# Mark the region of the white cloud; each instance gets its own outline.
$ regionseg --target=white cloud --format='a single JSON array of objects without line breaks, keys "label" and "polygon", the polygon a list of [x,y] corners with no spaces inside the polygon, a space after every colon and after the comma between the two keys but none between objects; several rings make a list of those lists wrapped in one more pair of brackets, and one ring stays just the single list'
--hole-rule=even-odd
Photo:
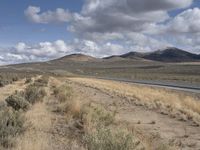
[{"label": "white cloud", "polygon": [[198,8],[192,8],[194,9],[189,9],[179,14],[174,18],[170,21],[167,27],[167,30],[172,32],[175,33],[173,32],[180,33],[192,33],[190,34],[200,32],[200,9]]},{"label": "white cloud", "polygon": [[21,42],[17,44],[16,45],[16,46],[8,48],[1,48],[0,51],[0,58],[1,64],[12,63],[32,62],[35,61],[42,61],[57,58],[68,54],[71,53],[74,48],[69,44],[61,40],[56,40],[58,41],[50,42],[41,42],[37,44],[33,45],[29,45],[25,43]]},{"label": "white cloud", "polygon": [[170,18],[167,11],[182,8],[186,8],[192,4],[193,0],[183,0],[179,1],[171,0],[105,0],[87,0],[83,7],[81,13],[74,15],[74,20],[69,28],[73,31],[83,33],[87,32],[92,33],[122,32],[127,31],[135,32],[139,32],[145,30],[147,26],[153,23],[159,23],[164,21]]},{"label": "white cloud", "polygon": [[35,23],[44,23],[42,24],[51,23],[63,22],[67,22],[71,21],[72,17],[72,14],[67,10],[61,9],[63,8],[58,8],[54,11],[49,11],[41,13],[41,11],[40,7],[30,6],[24,11],[26,17],[31,21]]}]

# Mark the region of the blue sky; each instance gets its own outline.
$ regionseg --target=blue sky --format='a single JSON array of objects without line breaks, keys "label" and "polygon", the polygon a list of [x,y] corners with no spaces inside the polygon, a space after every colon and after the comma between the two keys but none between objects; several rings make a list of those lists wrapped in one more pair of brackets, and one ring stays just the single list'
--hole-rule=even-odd
[{"label": "blue sky", "polygon": [[30,5],[36,6],[40,6],[41,7],[43,11],[52,10],[56,9],[57,8],[61,8],[68,9],[72,11],[80,11],[83,4],[83,0],[75,0],[71,1],[61,0],[53,1],[49,2],[49,0],[20,0],[16,2],[18,3],[13,3],[13,0],[4,0],[0,1],[0,19],[1,17],[0,24],[0,43],[3,47],[3,45],[7,46],[15,44],[22,41],[30,43],[34,43],[42,41],[47,41],[45,40],[52,41],[58,39],[62,39],[67,40],[72,35],[66,31],[66,24],[64,24],[40,25],[28,22],[25,16],[24,15],[24,10]]},{"label": "blue sky", "polygon": [[171,0],[106,0],[75,0],[71,1],[61,0],[54,1],[44,0],[18,0],[17,3],[13,3],[13,0],[1,0],[0,5],[0,63],[3,64],[27,61],[40,61],[59,57],[67,54],[79,52],[99,57],[115,54],[121,54],[130,51],[134,51],[147,52],[172,46],[184,49],[194,53],[200,53],[200,1],[196,0],[182,0],[178,2]]}]

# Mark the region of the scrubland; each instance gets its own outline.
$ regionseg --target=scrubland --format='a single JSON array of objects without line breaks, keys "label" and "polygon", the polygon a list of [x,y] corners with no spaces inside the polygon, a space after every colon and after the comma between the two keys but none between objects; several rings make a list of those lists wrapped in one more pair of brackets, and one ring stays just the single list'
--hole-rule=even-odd
[{"label": "scrubland", "polygon": [[[19,150],[87,150],[161,150],[194,149],[198,149],[200,143],[198,143],[200,119],[200,107],[199,96],[165,89],[148,87],[119,82],[88,78],[67,78],[65,77],[59,78],[44,76],[39,76],[32,78],[27,78],[6,86],[0,89],[3,96],[0,105],[0,149]],[[4,95],[6,89],[12,85],[14,88]],[[172,130],[176,127],[176,131]]]},{"label": "scrubland", "polygon": [[177,117],[180,117],[185,120],[193,120],[196,125],[200,125],[200,100],[199,96],[187,94],[183,92],[175,92],[165,89],[161,89],[142,86],[138,85],[134,85],[123,83],[112,81],[94,79],[84,78],[73,78],[70,80],[76,81],[90,87],[96,88],[105,92],[109,94],[113,94],[126,99],[136,104],[137,105],[142,105],[150,109],[156,109],[157,111],[161,111],[161,113],[166,113],[169,115],[176,117],[176,115],[180,115]]},{"label": "scrubland", "polygon": [[[59,113],[65,116],[66,124],[68,126],[66,138],[68,138],[69,142],[71,149],[78,147],[78,149],[101,150],[120,150],[124,149],[128,150],[144,148],[140,142],[134,134],[125,127],[121,128],[115,124],[115,112],[108,111],[102,106],[87,100],[82,100],[76,97],[80,94],[76,93],[68,84],[70,83],[66,83],[58,87],[53,87],[53,93],[57,101],[53,104],[57,107],[55,107],[54,112]],[[69,140],[71,136],[72,140]]]},{"label": "scrubland", "polygon": [[45,95],[45,92],[43,88],[37,86],[36,83],[38,83],[39,78],[38,80],[35,80],[34,84],[27,85],[24,90],[17,91],[17,88],[14,93],[10,93],[11,95],[6,98],[5,101],[1,101],[0,118],[1,122],[0,123],[0,130],[1,128],[0,135],[1,139],[0,140],[0,145],[1,149],[11,149],[17,145],[16,141],[15,139],[19,136],[25,132],[28,127],[25,123],[26,123],[25,112],[29,110],[35,102],[37,102],[43,99]]}]

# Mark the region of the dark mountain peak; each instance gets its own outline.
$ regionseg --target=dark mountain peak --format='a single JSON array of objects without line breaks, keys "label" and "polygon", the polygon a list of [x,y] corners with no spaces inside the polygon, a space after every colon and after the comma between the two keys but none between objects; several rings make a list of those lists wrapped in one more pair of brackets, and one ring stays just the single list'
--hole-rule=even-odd
[{"label": "dark mountain peak", "polygon": [[133,52],[135,51],[131,52],[121,55],[117,56],[114,55],[106,58],[107,59],[112,59],[116,57],[119,57],[125,59],[130,59],[139,60],[143,59],[155,61],[168,62],[179,62],[200,61],[200,55],[194,54],[191,53],[175,47],[167,47],[167,48],[160,50],[159,50],[152,52],[145,53]]},{"label": "dark mountain peak", "polygon": [[154,53],[162,54],[167,53],[180,54],[191,54],[188,52],[175,47],[167,47],[167,48],[153,52]]},{"label": "dark mountain peak", "polygon": [[198,55],[190,53],[186,51],[173,47],[167,47],[166,49],[160,50],[153,52],[148,55],[146,55],[142,58],[158,61],[169,62],[183,62],[187,61],[185,62],[192,61],[199,61],[200,59]]},{"label": "dark mountain peak", "polygon": [[136,58],[142,58],[143,57],[145,53],[134,52],[131,52],[124,54],[119,57],[126,58],[133,58],[131,59]]}]

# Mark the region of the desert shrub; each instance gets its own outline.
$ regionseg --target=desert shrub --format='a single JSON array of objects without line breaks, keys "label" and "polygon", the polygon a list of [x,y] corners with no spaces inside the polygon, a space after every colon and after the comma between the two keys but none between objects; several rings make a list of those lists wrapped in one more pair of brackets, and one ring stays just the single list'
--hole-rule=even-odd
[{"label": "desert shrub", "polygon": [[4,87],[5,86],[5,82],[2,80],[0,80],[0,87]]},{"label": "desert shrub", "polygon": [[95,131],[87,134],[83,137],[83,142],[88,150],[132,150],[136,148],[136,143],[133,136],[127,132],[123,131],[114,131],[108,128],[100,128]]},{"label": "desert shrub", "polygon": [[56,106],[54,111],[62,114],[67,114],[68,116],[72,116],[74,118],[78,118],[80,117],[82,104],[81,103],[79,100],[73,100],[75,99],[68,101],[64,102],[66,103],[61,103],[57,105]]},{"label": "desert shrub", "polygon": [[72,90],[69,86],[65,85],[61,85],[63,86],[58,87],[53,90],[53,92],[55,96],[59,102],[64,102],[68,101],[72,99]]},{"label": "desert shrub", "polygon": [[7,108],[5,107],[4,109],[0,110],[0,143],[4,148],[8,148],[14,146],[14,142],[13,139],[18,135],[22,133],[25,129],[24,123],[25,121],[24,116],[19,112],[12,109]]},{"label": "desert shrub", "polygon": [[81,110],[81,102],[78,100],[73,98],[73,90],[67,85],[61,85],[63,86],[53,88],[53,93],[57,100],[58,104],[55,111],[63,114],[66,113],[71,116],[74,117],[79,117]]},{"label": "desert shrub", "polygon": [[42,76],[41,78],[37,79],[34,83],[35,86],[47,86],[49,78],[48,76]]},{"label": "desert shrub", "polygon": [[83,107],[82,110],[81,114],[81,118],[85,125],[86,126],[88,126],[87,128],[91,128],[89,126],[91,126],[91,125],[95,127],[100,126],[107,126],[111,125],[114,121],[115,117],[115,112],[113,113],[107,111],[101,106],[96,106],[94,107]]},{"label": "desert shrub", "polygon": [[3,87],[8,84],[11,84],[13,82],[10,80],[3,79],[1,80],[0,78],[0,87]]},{"label": "desert shrub", "polygon": [[17,93],[15,94],[10,96],[5,100],[7,103],[7,105],[18,111],[18,110],[22,109],[20,110],[27,111],[29,109],[30,105],[28,101],[27,102],[23,96],[20,95],[22,94]]},{"label": "desert shrub", "polygon": [[32,82],[32,78],[26,78],[25,84],[26,83],[27,84]]},{"label": "desert shrub", "polygon": [[19,80],[20,79],[16,76],[15,76],[13,77],[12,78],[13,83],[14,82]]},{"label": "desert shrub", "polygon": [[44,88],[32,85],[31,85],[26,88],[24,93],[25,97],[25,98],[29,103],[34,104],[34,103],[42,101],[45,96],[46,96],[46,92]]},{"label": "desert shrub", "polygon": [[7,105],[5,101],[0,101],[0,110],[2,110],[7,107]]}]

